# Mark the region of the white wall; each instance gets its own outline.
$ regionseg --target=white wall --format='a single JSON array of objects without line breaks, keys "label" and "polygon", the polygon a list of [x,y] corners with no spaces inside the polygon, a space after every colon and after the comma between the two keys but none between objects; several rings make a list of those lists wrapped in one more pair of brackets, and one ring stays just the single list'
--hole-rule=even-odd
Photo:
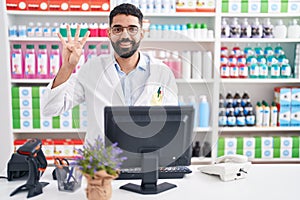
[{"label": "white wall", "polygon": [[[0,106],[0,121],[1,119],[0,128],[0,173],[2,173],[6,167],[9,159],[13,151],[13,138],[12,129],[11,105],[10,92],[11,92],[10,77],[9,54],[8,50],[9,48],[9,41],[5,38],[8,38],[7,25],[7,18],[4,12],[6,12],[5,5],[5,1],[0,1],[0,17],[1,21],[0,26],[0,37],[1,41],[0,50],[0,97],[1,101]],[[5,175],[7,174],[2,174]]]}]

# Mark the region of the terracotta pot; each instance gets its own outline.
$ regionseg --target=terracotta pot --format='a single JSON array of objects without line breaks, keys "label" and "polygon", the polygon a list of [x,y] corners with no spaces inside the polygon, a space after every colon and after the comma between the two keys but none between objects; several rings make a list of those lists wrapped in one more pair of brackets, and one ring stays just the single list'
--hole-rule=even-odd
[{"label": "terracotta pot", "polygon": [[106,171],[102,170],[95,173],[94,178],[93,178],[87,174],[84,174],[85,178],[86,176],[87,182],[86,195],[88,200],[110,200],[112,195],[112,190],[111,181],[119,176],[114,176],[107,173]]}]

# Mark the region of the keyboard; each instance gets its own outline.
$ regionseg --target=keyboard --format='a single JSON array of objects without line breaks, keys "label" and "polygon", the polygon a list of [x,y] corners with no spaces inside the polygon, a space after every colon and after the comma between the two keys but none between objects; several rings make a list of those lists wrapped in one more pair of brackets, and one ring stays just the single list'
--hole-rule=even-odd
[{"label": "keyboard", "polygon": [[[177,166],[173,167],[162,167],[160,168],[158,173],[159,175],[159,179],[177,179],[182,178],[186,175],[184,174],[188,174],[192,172],[188,167],[184,166]],[[119,176],[117,179],[120,180],[137,179],[141,179],[142,177],[141,168],[127,168],[125,169],[121,169]]]}]

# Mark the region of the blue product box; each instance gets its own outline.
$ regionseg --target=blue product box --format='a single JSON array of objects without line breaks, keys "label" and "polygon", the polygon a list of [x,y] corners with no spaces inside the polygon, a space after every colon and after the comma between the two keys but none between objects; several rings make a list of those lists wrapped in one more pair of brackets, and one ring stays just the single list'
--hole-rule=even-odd
[{"label": "blue product box", "polygon": [[290,106],[291,104],[291,99],[292,93],[291,88],[281,87],[277,87],[275,88],[274,89],[275,101],[278,105],[279,103],[281,107],[286,106]]},{"label": "blue product box", "polygon": [[294,106],[300,106],[300,88],[292,88],[291,91],[291,105]]},{"label": "blue product box", "polygon": [[291,118],[291,107],[289,106],[280,106],[282,105],[278,106],[278,111],[279,109],[278,114],[279,112],[278,116],[279,126],[283,127],[290,126]]},{"label": "blue product box", "polygon": [[291,120],[290,125],[293,126],[300,126],[300,106],[292,106],[291,111]]}]

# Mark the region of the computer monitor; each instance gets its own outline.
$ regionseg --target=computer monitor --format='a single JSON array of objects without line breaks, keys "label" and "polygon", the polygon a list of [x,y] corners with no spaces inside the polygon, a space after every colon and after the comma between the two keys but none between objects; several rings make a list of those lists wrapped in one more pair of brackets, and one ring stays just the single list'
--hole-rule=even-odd
[{"label": "computer monitor", "polygon": [[142,180],[141,185],[137,185],[129,183],[119,188],[143,194],[156,194],[167,190],[176,187],[176,185],[168,183],[157,184],[159,167],[191,165],[191,162],[193,125],[194,121],[194,110],[193,106],[119,106],[117,107],[105,107],[105,144],[110,145],[116,142],[123,151],[122,155],[128,158],[122,163],[122,168],[140,167],[142,172]]}]

